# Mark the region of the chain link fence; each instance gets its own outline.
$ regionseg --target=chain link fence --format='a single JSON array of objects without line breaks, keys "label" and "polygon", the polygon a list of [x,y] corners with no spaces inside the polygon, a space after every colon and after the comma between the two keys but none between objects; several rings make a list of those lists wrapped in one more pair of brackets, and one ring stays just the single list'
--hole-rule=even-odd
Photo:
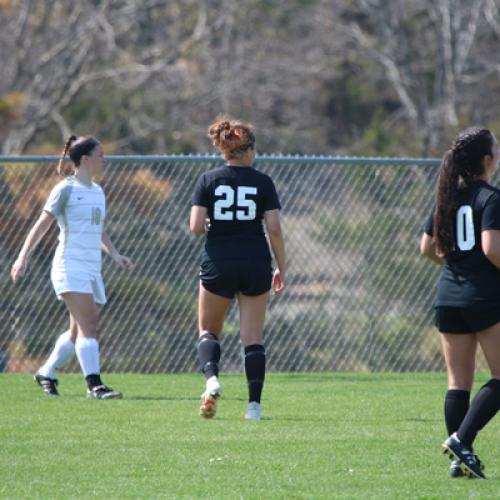
[{"label": "chain link fence", "polygon": [[[418,246],[422,225],[432,207],[438,160],[422,160],[260,156],[256,167],[273,177],[280,196],[289,268],[285,293],[271,298],[266,325],[266,341],[270,371],[406,371],[443,369],[439,336],[433,326],[432,309],[439,268],[419,255]],[[131,275],[121,270],[106,256],[102,258],[108,301],[102,312],[100,340],[103,370],[117,372],[189,372],[198,370],[196,359],[198,263],[203,241],[191,235],[188,226],[190,199],[195,180],[202,171],[221,164],[221,158],[206,156],[122,157],[108,157],[105,175],[100,182],[107,195],[108,210],[106,227],[118,250],[132,258],[137,266]],[[56,245],[57,227],[56,223],[32,257],[27,276],[15,288],[9,278],[10,267],[57,179],[55,157],[0,158],[0,367],[9,371],[35,371],[49,353],[57,336],[68,328],[68,316],[63,303],[57,301],[49,279],[51,259]],[[234,304],[226,319],[222,343],[222,370],[236,372],[242,370],[237,308]],[[79,370],[75,361],[66,369]]]}]

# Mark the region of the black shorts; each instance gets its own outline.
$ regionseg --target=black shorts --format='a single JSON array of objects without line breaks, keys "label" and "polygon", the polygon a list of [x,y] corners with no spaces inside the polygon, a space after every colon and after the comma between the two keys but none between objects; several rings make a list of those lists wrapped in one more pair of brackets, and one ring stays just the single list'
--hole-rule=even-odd
[{"label": "black shorts", "polygon": [[500,304],[490,305],[481,305],[469,307],[436,306],[435,311],[435,324],[439,331],[443,333],[469,334],[478,332],[500,322]]},{"label": "black shorts", "polygon": [[248,296],[257,296],[266,293],[271,289],[272,273],[271,262],[267,260],[228,260],[216,261],[204,260],[200,267],[200,279],[204,288],[210,292],[228,298],[233,298],[239,292]]}]

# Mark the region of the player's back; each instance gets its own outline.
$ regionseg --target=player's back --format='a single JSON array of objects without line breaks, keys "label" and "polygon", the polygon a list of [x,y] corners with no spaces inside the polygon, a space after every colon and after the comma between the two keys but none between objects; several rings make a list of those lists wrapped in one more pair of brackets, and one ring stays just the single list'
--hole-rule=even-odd
[{"label": "player's back", "polygon": [[483,181],[475,181],[460,191],[459,201],[454,228],[454,238],[455,242],[453,251],[447,256],[441,277],[438,292],[438,305],[472,305],[479,302],[500,302],[500,270],[491,263],[483,252],[481,242],[481,231],[492,229],[500,230],[500,190]]},{"label": "player's back", "polygon": [[239,167],[226,165],[206,172],[199,177],[192,203],[207,207],[207,214],[210,220],[210,230],[208,231],[205,249],[212,259],[233,259],[262,258],[271,259],[265,236],[262,222],[265,211],[280,208],[279,202],[273,182],[270,177],[251,167]]}]

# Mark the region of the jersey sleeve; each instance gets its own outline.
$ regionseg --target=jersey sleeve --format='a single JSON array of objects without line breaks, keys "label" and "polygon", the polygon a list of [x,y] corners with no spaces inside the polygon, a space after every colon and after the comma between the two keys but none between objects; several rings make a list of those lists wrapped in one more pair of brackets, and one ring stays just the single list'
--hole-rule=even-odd
[{"label": "jersey sleeve", "polygon": [[500,230],[500,193],[493,193],[488,199],[483,210],[481,221],[481,230]]},{"label": "jersey sleeve", "polygon": [[48,212],[56,217],[61,215],[67,203],[71,190],[71,186],[65,183],[66,182],[61,182],[54,187],[51,192],[42,210]]},{"label": "jersey sleeve", "polygon": [[267,180],[268,180],[265,192],[263,208],[263,211],[265,211],[277,209],[281,209],[281,205],[279,199],[275,186],[272,180],[268,176]]},{"label": "jersey sleeve", "polygon": [[422,231],[432,237],[433,236],[434,216],[434,210],[433,208],[432,212],[422,227]]},{"label": "jersey sleeve", "polygon": [[206,176],[202,174],[198,179],[196,184],[194,190],[192,197],[192,206],[202,206],[208,208],[209,206],[208,191],[206,185],[206,181],[205,183]]}]

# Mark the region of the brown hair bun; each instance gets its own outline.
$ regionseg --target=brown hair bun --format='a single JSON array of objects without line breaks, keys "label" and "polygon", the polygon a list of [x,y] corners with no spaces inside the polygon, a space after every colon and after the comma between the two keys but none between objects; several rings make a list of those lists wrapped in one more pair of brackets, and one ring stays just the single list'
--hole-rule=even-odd
[{"label": "brown hair bun", "polygon": [[239,157],[250,148],[254,148],[255,142],[255,137],[252,125],[248,124],[221,116],[216,119],[210,126],[208,130],[208,134],[214,146],[224,155],[225,159],[231,159]]}]

